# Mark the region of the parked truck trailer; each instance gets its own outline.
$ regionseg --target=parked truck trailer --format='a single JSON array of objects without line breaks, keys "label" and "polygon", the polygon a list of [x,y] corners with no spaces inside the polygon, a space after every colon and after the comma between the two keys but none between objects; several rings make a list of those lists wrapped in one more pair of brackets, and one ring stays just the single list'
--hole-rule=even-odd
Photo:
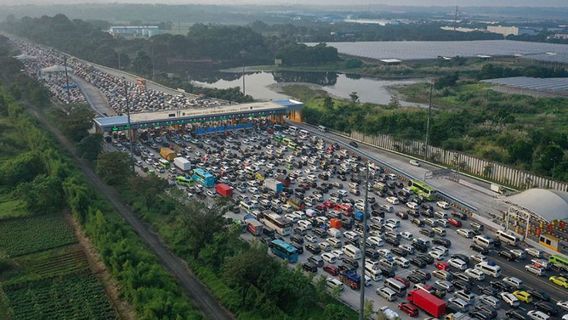
[{"label": "parked truck trailer", "polygon": [[432,316],[438,318],[445,314],[446,310],[446,302],[443,300],[433,295],[425,290],[420,289],[416,289],[409,292],[407,296],[407,300],[426,312]]},{"label": "parked truck trailer", "polygon": [[186,172],[191,170],[191,163],[188,159],[181,157],[178,157],[174,158],[174,165],[179,169],[182,171]]}]

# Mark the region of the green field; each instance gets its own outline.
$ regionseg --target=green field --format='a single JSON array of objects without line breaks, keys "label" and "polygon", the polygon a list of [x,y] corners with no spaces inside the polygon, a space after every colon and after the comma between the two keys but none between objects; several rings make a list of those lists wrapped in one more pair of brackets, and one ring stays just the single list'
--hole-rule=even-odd
[{"label": "green field", "polygon": [[62,215],[43,215],[27,218],[17,219],[0,222],[0,250],[3,250],[9,257],[14,257],[49,249],[59,247],[77,242],[71,229],[65,221]]},{"label": "green field", "polygon": [[7,286],[3,288],[12,308],[14,320],[63,319],[73,320],[86,319],[117,319],[116,315],[107,298],[103,288],[94,275],[86,273],[65,276]]},{"label": "green field", "polygon": [[0,194],[0,220],[7,219],[22,217],[28,216],[29,214],[25,207],[25,202],[14,197],[8,194]]}]

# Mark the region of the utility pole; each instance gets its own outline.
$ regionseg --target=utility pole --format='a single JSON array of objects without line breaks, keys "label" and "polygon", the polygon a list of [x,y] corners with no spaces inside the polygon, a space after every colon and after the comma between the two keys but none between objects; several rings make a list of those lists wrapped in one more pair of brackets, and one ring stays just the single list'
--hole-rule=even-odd
[{"label": "utility pole", "polygon": [[67,56],[64,56],[64,68],[66,80],[66,87],[68,103],[70,103],[71,102],[70,95],[69,79],[68,74],[67,60]]},{"label": "utility pole", "polygon": [[155,80],[155,56],[154,49],[154,45],[153,43],[151,44],[152,48],[151,46],[152,60],[152,80]]},{"label": "utility pole", "polygon": [[428,153],[429,137],[430,123],[431,119],[432,99],[434,82],[432,82],[430,86],[429,99],[428,113],[426,127],[426,131],[424,147],[425,148],[424,155],[425,160],[428,160]]},{"label": "utility pole", "polygon": [[243,65],[242,72],[242,81],[243,91],[243,95],[246,95],[245,78],[245,65]]},{"label": "utility pole", "polygon": [[135,171],[134,162],[134,156],[133,152],[134,144],[134,133],[131,126],[130,109],[128,91],[128,83],[125,77],[123,77],[125,99],[126,103],[127,118],[130,143],[130,159],[131,169],[133,173]]},{"label": "utility pole", "polygon": [[454,20],[453,31],[456,31],[457,27],[458,16],[459,14],[459,8],[457,5],[455,11]]},{"label": "utility pole", "polygon": [[369,178],[369,161],[367,158],[366,167],[365,192],[364,201],[363,231],[363,237],[361,247],[361,273],[360,296],[360,305],[359,320],[365,320],[364,310],[365,308],[365,273],[366,257],[365,253],[366,251],[367,229],[368,202]]}]

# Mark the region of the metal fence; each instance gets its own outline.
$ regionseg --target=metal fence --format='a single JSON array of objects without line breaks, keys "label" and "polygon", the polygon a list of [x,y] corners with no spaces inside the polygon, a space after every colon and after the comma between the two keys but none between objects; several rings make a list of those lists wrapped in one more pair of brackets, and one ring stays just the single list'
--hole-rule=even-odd
[{"label": "metal fence", "polygon": [[[428,146],[428,160],[432,162],[448,166],[456,170],[470,174],[508,186],[519,189],[527,189],[533,187],[568,191],[568,183],[561,182],[533,174],[529,172],[513,168],[502,164],[473,157],[459,152],[446,150],[438,147]],[[387,135],[380,135],[370,136],[357,132],[351,132],[348,136],[353,139],[358,140],[383,149],[394,151],[419,157],[424,157],[425,153],[424,143],[419,141],[407,140],[399,140]]]}]

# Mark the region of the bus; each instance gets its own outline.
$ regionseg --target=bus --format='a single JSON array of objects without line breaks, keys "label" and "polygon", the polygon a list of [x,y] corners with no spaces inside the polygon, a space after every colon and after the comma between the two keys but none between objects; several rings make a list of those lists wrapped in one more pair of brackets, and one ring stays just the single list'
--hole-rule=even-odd
[{"label": "bus", "polygon": [[292,229],[291,224],[284,219],[281,215],[275,213],[269,212],[271,213],[265,213],[261,219],[261,222],[269,229],[274,231],[282,236],[290,236]]},{"label": "bus", "polygon": [[434,200],[434,198],[436,191],[431,187],[424,182],[417,180],[411,180],[411,185],[409,189],[415,193],[420,196],[425,200],[430,201]]},{"label": "bus", "polygon": [[177,175],[176,180],[177,184],[185,186],[192,186],[194,181],[184,176],[180,176],[182,175],[178,176]]},{"label": "bus", "polygon": [[498,230],[497,232],[497,236],[499,240],[508,244],[512,246],[516,246],[518,244],[519,240],[517,237],[503,230]]},{"label": "bus", "polygon": [[162,168],[166,169],[170,167],[170,162],[167,160],[163,159],[159,159],[159,164]]},{"label": "bus", "polygon": [[211,174],[205,170],[201,168],[197,168],[193,170],[193,174],[192,178],[194,181],[199,183],[205,187],[210,188],[214,186],[215,182],[215,177]]},{"label": "bus", "polygon": [[548,261],[555,267],[560,270],[568,271],[568,258],[565,257],[561,255],[553,255],[551,256],[550,256]]},{"label": "bus", "polygon": [[271,252],[275,255],[283,259],[288,261],[290,263],[296,263],[298,260],[298,253],[296,248],[290,244],[286,242],[279,239],[271,241],[270,246]]}]

